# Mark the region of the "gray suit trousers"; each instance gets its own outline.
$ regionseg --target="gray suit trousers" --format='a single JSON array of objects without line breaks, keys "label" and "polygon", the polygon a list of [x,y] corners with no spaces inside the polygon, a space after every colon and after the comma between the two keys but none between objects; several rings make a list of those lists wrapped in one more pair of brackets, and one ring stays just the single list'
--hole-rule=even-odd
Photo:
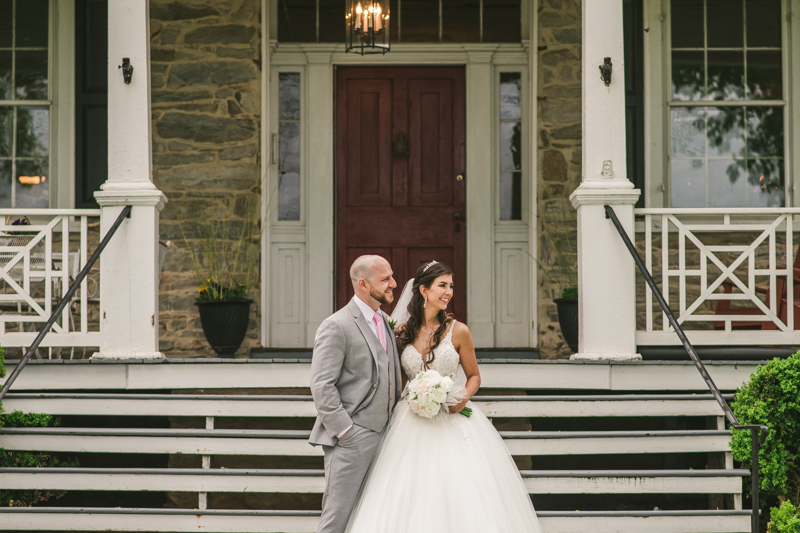
[{"label": "gray suit trousers", "polygon": [[376,432],[358,425],[354,425],[335,446],[323,446],[326,485],[322,503],[322,512],[316,533],[344,533],[350,516],[359,494],[362,485],[385,431]]}]

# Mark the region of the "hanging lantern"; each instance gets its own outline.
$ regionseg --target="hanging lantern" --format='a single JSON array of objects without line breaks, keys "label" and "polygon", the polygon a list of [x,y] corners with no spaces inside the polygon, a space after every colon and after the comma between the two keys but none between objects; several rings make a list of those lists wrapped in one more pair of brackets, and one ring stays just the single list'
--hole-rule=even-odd
[{"label": "hanging lantern", "polygon": [[389,25],[389,0],[347,0],[346,27],[346,52],[360,53],[361,55],[378,53],[383,54],[390,50]]}]

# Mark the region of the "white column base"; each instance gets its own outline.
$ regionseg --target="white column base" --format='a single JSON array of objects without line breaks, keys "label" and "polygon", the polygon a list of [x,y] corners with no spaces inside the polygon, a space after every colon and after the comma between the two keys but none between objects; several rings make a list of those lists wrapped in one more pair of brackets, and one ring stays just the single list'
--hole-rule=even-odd
[{"label": "white column base", "polygon": [[570,360],[612,360],[621,361],[642,360],[641,354],[635,353],[577,353],[570,356]]},{"label": "white column base", "polygon": [[112,352],[94,352],[90,359],[115,360],[144,359],[149,360],[164,359],[165,355],[160,352]]}]

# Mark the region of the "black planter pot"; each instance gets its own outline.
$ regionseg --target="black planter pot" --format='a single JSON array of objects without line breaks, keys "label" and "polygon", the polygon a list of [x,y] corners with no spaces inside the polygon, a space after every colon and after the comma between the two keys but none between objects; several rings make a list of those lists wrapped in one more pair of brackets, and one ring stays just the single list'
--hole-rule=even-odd
[{"label": "black planter pot", "polygon": [[569,347],[574,353],[578,353],[578,347],[579,327],[578,320],[578,298],[559,298],[554,300],[557,306],[558,316],[562,334]]},{"label": "black planter pot", "polygon": [[233,299],[229,300],[219,300],[199,301],[194,304],[198,306],[204,333],[208,342],[219,357],[232,357],[243,342],[249,322],[250,306],[254,301],[248,299]]}]

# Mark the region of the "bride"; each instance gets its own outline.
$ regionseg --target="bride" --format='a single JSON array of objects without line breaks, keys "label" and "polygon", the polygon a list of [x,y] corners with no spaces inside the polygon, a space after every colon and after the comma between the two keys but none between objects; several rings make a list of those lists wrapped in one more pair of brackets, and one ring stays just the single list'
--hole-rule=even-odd
[{"label": "bride", "polygon": [[[469,327],[455,320],[446,310],[453,293],[452,269],[445,265],[434,261],[420,268],[405,288],[393,316],[400,325],[396,330],[404,385],[423,369],[432,369],[455,380],[460,362],[467,379],[462,401],[430,420],[414,415],[404,399],[395,408],[386,433],[362,488],[347,527],[348,533],[542,533],[534,509],[516,465],[499,435],[484,414],[469,400],[480,387],[480,376]],[[459,414],[466,406],[473,410],[470,417]]]}]

